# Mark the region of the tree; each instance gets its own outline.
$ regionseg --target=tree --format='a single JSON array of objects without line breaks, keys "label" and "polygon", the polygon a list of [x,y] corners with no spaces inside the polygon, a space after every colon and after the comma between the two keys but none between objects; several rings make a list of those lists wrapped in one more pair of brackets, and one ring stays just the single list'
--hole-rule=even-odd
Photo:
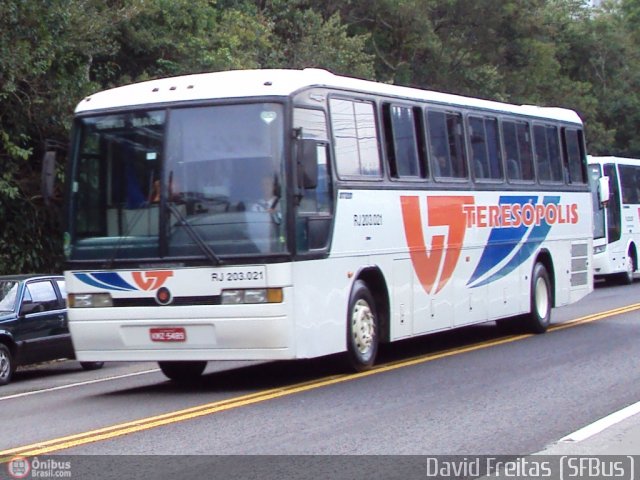
[{"label": "tree", "polygon": [[5,226],[0,233],[0,272],[12,272],[61,269],[62,259],[60,212],[45,206],[39,193],[41,159],[45,143],[66,144],[74,106],[81,98],[100,89],[162,76],[241,68],[325,66],[338,72],[372,76],[370,57],[362,52],[365,36],[350,36],[338,17],[324,20],[310,8],[299,12],[294,2],[276,2],[276,8],[240,0],[166,0],[6,0],[0,3],[0,165],[0,221]]},{"label": "tree", "polygon": [[264,18],[247,11],[230,8],[226,9],[217,8],[216,2],[208,0],[144,0],[142,9],[128,21],[120,24],[113,38],[117,46],[117,52],[97,59],[93,69],[96,79],[102,83],[115,85],[164,76],[241,68],[259,68],[272,49],[270,26]]},{"label": "tree", "polygon": [[5,0],[0,5],[0,163],[3,167],[0,182],[0,223],[4,226],[0,233],[0,272],[17,272],[59,269],[61,257],[59,216],[45,209],[39,193],[40,158],[45,139],[54,138],[64,141],[68,134],[70,114],[78,97],[95,88],[87,74],[92,55],[111,50],[114,45],[108,41],[114,25],[130,11],[124,8],[112,11],[109,4],[95,0],[37,0],[26,2],[18,0]]},{"label": "tree", "polygon": [[[591,79],[578,72],[593,55],[582,39],[587,31],[595,13],[584,0],[477,0],[473,2],[462,0],[353,0],[340,6],[328,4],[340,11],[353,32],[370,32],[369,50],[375,55],[376,77],[384,81],[509,102],[565,107],[577,110],[587,124],[590,145],[610,145],[614,138],[610,124],[600,116],[598,91]],[[617,40],[610,48],[618,46]]]},{"label": "tree", "polygon": [[640,0],[610,0],[598,9],[589,8],[586,0],[322,0],[6,0],[0,2],[0,220],[0,272],[60,270],[62,257],[60,214],[45,206],[39,194],[40,163],[45,143],[66,144],[74,106],[81,98],[97,90],[155,77],[239,68],[325,68],[335,73],[516,103],[563,106],[577,110],[585,122],[590,153],[640,156],[640,139],[636,132],[640,116]]},{"label": "tree", "polygon": [[[621,6],[618,2],[606,3],[599,9],[590,12],[579,19],[562,39],[564,49],[562,57],[563,64],[568,76],[590,85],[588,100],[591,104],[585,115],[590,152],[594,154],[640,156],[640,141],[637,137],[637,126],[640,119],[640,64],[639,43],[640,37],[633,33],[638,30],[634,20],[637,10],[631,9],[632,4],[637,2],[626,1]],[[580,105],[581,101],[573,96],[569,96],[575,104]]]},{"label": "tree", "polygon": [[364,51],[369,34],[350,33],[346,25],[342,23],[339,12],[323,15],[323,12],[314,7],[314,2],[302,0],[274,0],[270,2],[257,2],[261,14],[269,18],[273,28],[275,49],[271,60],[266,66],[285,68],[309,68],[313,67],[327,69],[337,74],[374,79],[373,57]]}]

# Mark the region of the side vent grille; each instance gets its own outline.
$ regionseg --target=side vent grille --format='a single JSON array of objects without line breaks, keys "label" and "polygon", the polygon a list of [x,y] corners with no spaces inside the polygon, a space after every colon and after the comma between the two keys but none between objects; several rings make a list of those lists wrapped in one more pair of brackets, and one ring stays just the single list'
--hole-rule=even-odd
[{"label": "side vent grille", "polygon": [[586,285],[588,282],[589,269],[588,260],[588,244],[584,243],[574,244],[573,243],[571,251],[571,286],[574,287]]}]

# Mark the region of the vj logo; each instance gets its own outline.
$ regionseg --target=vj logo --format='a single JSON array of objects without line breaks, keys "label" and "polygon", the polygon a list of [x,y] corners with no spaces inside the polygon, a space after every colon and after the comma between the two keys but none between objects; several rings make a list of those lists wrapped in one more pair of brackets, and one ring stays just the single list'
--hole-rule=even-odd
[{"label": "vj logo", "polygon": [[148,291],[160,288],[165,282],[169,278],[173,276],[173,271],[148,271],[146,272],[132,272],[132,277],[140,289]]},{"label": "vj logo", "polygon": [[[463,206],[474,204],[474,198],[470,196],[433,196],[427,197],[427,212],[428,226],[435,227],[448,227],[448,235],[436,234],[432,236],[431,248],[427,250],[422,224],[419,197],[415,196],[401,196],[401,203],[404,227],[413,267],[426,293],[438,293],[446,284],[450,278],[458,261],[466,232],[466,217],[463,211]],[[441,273],[438,281],[438,274],[441,269]]]}]

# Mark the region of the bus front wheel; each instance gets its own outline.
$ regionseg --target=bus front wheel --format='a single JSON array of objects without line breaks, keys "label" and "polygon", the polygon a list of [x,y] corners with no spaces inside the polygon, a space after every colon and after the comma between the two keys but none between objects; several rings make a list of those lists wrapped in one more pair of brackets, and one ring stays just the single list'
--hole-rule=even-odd
[{"label": "bus front wheel", "polygon": [[531,281],[530,294],[530,312],[523,317],[524,327],[529,331],[535,333],[543,333],[548,329],[550,322],[552,302],[552,287],[547,270],[542,263],[536,263],[534,267]]},{"label": "bus front wheel", "polygon": [[206,361],[162,361],[158,363],[160,369],[164,375],[173,381],[180,383],[187,383],[195,380],[200,377],[206,367],[207,363]]},{"label": "bus front wheel", "polygon": [[378,320],[374,299],[366,283],[357,279],[351,292],[347,317],[347,354],[350,366],[357,371],[369,370],[374,364],[377,353],[379,341]]},{"label": "bus front wheel", "polygon": [[634,279],[635,263],[634,255],[630,251],[627,255],[625,261],[625,271],[619,274],[618,280],[623,284],[626,285],[632,284]]}]

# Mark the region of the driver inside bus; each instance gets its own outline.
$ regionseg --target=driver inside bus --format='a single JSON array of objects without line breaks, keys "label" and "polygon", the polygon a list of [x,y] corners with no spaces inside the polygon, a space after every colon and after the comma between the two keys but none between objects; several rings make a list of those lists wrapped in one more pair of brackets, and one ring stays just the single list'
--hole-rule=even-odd
[{"label": "driver inside bus", "polygon": [[261,180],[260,188],[261,190],[261,197],[252,206],[253,211],[273,212],[275,211],[279,201],[278,189],[277,181],[274,176],[267,174]]},{"label": "driver inside bus", "polygon": [[282,217],[279,204],[280,196],[280,189],[276,175],[267,174],[262,177],[260,185],[261,194],[261,198],[252,205],[251,210],[255,212],[269,212],[273,223],[280,224]]}]

